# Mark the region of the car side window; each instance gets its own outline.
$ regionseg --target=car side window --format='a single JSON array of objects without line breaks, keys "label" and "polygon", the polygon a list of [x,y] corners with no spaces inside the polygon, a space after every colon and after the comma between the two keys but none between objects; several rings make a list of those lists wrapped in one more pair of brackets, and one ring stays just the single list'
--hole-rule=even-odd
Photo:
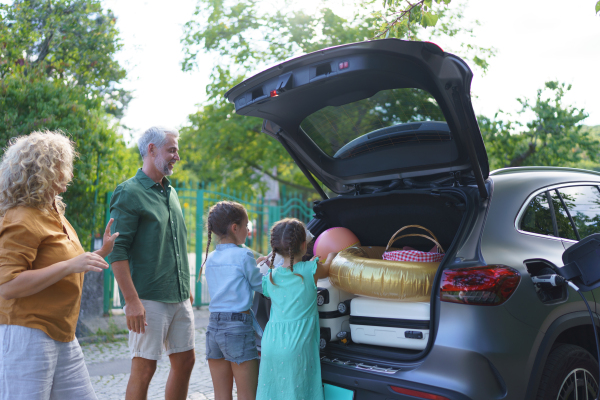
[{"label": "car side window", "polygon": [[600,192],[596,186],[574,186],[557,189],[558,190],[571,216],[581,239],[595,233],[600,233]]},{"label": "car side window", "polygon": [[545,192],[533,198],[526,209],[521,222],[521,230],[538,234],[554,236],[554,230],[551,211],[547,197]]},{"label": "car side window", "polygon": [[576,234],[568,214],[556,190],[549,191],[551,197],[558,230],[558,236],[562,238],[574,240],[579,240]]}]

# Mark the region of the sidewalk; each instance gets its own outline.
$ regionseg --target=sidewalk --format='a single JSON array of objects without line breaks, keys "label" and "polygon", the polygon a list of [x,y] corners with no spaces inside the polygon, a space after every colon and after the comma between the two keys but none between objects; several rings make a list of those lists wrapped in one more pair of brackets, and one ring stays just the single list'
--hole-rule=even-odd
[{"label": "sidewalk", "polygon": [[[81,345],[92,383],[99,400],[119,400],[124,399],[125,391],[129,379],[131,364],[127,341],[119,341],[110,343],[82,343]],[[214,400],[214,393],[208,365],[204,360],[205,356],[205,334],[208,323],[209,313],[207,307],[203,307],[199,310],[195,310],[195,326],[196,330],[195,343],[196,363],[193,370],[188,395],[188,400],[203,400],[207,399]],[[157,369],[149,389],[148,400],[164,399],[164,392],[167,379],[170,369],[170,364],[167,356],[163,356],[163,359],[158,362]],[[124,316],[114,316],[113,320],[119,327],[123,322]],[[238,399],[234,385],[234,399]]]}]

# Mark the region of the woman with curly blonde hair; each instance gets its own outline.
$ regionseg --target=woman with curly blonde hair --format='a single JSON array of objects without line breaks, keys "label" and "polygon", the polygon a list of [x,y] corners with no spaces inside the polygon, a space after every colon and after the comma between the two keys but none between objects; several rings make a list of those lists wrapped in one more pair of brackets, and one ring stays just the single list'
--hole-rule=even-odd
[{"label": "woman with curly blonde hair", "polygon": [[101,271],[109,266],[103,259],[111,252],[117,233],[110,235],[111,220],[106,228],[103,248],[93,253],[84,252],[74,229],[64,216],[65,205],[60,196],[66,189],[73,176],[73,161],[76,155],[72,141],[60,132],[34,132],[29,135],[13,139],[3,155],[0,165],[0,377],[0,400],[41,399],[96,399],[75,333],[85,271]]}]

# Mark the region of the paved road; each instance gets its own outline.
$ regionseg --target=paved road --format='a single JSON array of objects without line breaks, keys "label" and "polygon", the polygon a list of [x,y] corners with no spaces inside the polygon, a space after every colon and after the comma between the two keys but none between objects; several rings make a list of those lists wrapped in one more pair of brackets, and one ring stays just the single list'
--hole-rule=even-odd
[{"label": "paved road", "polygon": [[[129,376],[131,361],[129,354],[127,342],[115,342],[113,343],[81,344],[92,383],[99,400],[123,400]],[[208,321],[208,313],[207,309],[195,310],[196,334],[195,345],[196,363],[192,374],[188,396],[188,400],[214,400],[214,393],[208,365],[205,361],[205,334]],[[164,399],[164,391],[170,368],[168,357],[164,356],[158,363],[157,370],[150,386],[148,400]],[[234,387],[234,399],[237,399],[236,392]]]}]

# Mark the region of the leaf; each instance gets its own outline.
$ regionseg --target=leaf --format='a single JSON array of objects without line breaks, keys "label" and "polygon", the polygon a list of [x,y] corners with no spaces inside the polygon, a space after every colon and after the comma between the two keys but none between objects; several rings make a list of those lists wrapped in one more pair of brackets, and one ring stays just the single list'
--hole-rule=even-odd
[{"label": "leaf", "polygon": [[439,18],[439,16],[430,12],[426,12],[422,14],[421,25],[425,28],[436,25]]},{"label": "leaf", "polygon": [[597,15],[600,11],[600,2],[599,0],[596,4],[595,9]]}]

